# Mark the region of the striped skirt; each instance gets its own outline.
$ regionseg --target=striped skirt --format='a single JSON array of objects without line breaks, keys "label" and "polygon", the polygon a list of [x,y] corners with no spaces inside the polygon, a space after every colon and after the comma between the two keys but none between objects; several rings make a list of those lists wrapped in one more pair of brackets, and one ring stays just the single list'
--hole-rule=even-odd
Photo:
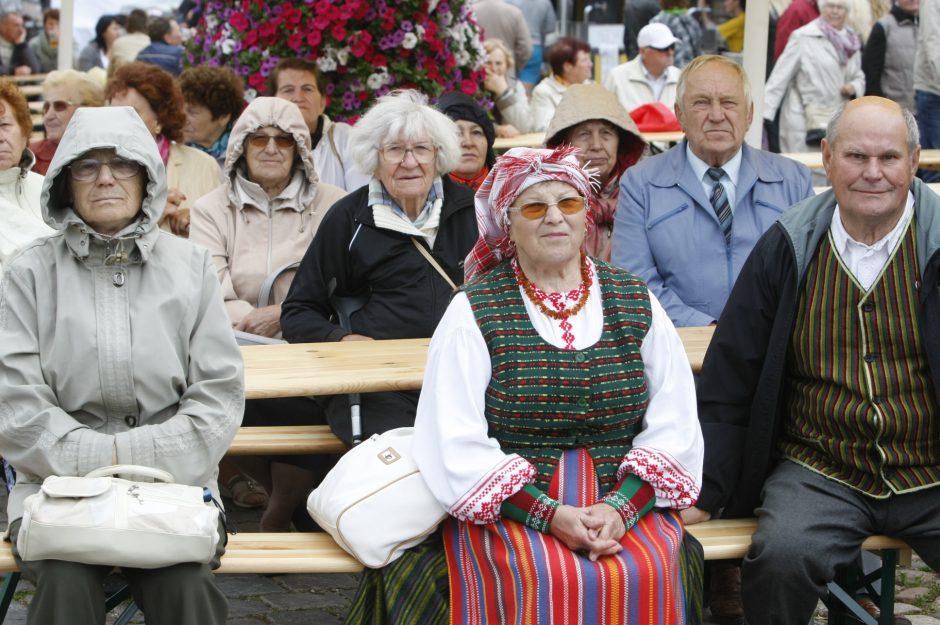
[{"label": "striped skirt", "polygon": [[[472,525],[448,519],[439,531],[383,569],[367,569],[345,623],[381,625],[509,624],[513,625],[557,623],[698,624],[702,617],[702,546],[685,533],[675,512],[652,511],[623,536],[624,551],[595,562],[572,552],[552,537],[509,520],[485,526]],[[566,456],[551,485],[550,495],[574,506],[591,499],[583,493],[598,489],[588,487],[594,467],[585,465],[586,458]]]},{"label": "striped skirt", "polygon": [[[685,600],[680,562],[684,530],[677,513],[670,511],[651,511],[621,538],[622,552],[593,562],[585,555],[573,552],[558,539],[508,519],[490,525],[474,525],[450,519],[446,521],[443,534],[450,582],[450,623],[457,625],[540,625],[546,623],[588,624],[677,625],[685,623]],[[565,451],[549,488],[549,496],[569,505],[581,507],[593,504],[601,498],[590,455],[585,449]]]}]

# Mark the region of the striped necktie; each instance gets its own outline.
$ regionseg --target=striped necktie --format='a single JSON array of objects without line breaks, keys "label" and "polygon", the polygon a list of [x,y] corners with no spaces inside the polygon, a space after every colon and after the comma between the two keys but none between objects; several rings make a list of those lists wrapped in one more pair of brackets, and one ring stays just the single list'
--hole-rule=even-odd
[{"label": "striped necktie", "polygon": [[710,199],[710,201],[720,223],[726,243],[730,245],[732,224],[732,213],[729,200],[724,188],[719,179],[726,173],[721,167],[711,167],[706,172],[709,177],[714,181],[714,185]]}]

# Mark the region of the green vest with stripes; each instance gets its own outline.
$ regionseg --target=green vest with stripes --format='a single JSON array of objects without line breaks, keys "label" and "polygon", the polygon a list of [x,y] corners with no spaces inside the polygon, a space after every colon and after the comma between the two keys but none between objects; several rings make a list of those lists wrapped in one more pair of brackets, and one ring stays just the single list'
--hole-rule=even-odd
[{"label": "green vest with stripes", "polygon": [[492,376],[484,400],[490,435],[499,441],[504,452],[517,453],[537,467],[538,474],[535,485],[546,491],[563,450],[581,447],[589,449],[603,492],[617,483],[616,471],[640,430],[648,399],[640,348],[651,322],[651,310],[647,287],[639,278],[623,270],[595,261],[595,268],[601,291],[605,326],[598,342],[583,350],[563,350],[544,341],[531,324],[512,266],[506,261],[465,289],[491,358]]},{"label": "green vest with stripes", "polygon": [[940,484],[940,414],[916,320],[917,286],[920,277],[915,242],[914,219],[879,277],[866,293],[844,265],[827,236],[808,267],[805,286],[800,296],[788,357],[787,415],[779,448],[785,457],[874,498],[882,498]]}]

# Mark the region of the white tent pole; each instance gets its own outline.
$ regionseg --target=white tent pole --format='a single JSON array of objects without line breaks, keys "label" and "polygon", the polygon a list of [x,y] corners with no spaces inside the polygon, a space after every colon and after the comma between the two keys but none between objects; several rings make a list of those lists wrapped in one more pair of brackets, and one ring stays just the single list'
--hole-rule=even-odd
[{"label": "white tent pole", "polygon": [[753,122],[746,136],[747,144],[759,149],[761,145],[763,122],[763,110],[767,52],[768,46],[769,0],[749,0],[745,14],[745,26],[743,62],[743,66],[750,80],[754,110]]},{"label": "white tent pole", "polygon": [[74,34],[73,30],[74,16],[74,0],[62,0],[60,10],[58,55],[57,64],[59,69],[69,69],[73,67],[74,63],[73,55],[74,45]]}]

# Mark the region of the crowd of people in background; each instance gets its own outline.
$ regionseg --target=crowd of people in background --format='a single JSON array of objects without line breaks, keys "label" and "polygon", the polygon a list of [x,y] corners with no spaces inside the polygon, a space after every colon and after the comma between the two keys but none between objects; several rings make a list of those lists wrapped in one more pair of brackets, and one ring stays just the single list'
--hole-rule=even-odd
[{"label": "crowd of people in background", "polygon": [[[688,0],[629,0],[624,12],[626,61],[599,73],[589,42],[559,33],[550,0],[476,0],[472,8],[484,35],[486,107],[465,93],[422,94],[411,90],[384,95],[354,126],[327,116],[327,78],[311,60],[284,57],[268,75],[267,91],[246,104],[243,80],[226,67],[186,66],[184,48],[187,15],[101,15],[92,40],[76,47],[74,68],[59,68],[60,12],[47,8],[28,37],[23,14],[0,13],[0,75],[42,74],[42,134],[36,137],[29,104],[12,79],[0,81],[0,395],[12,391],[53,416],[35,426],[63,445],[76,444],[57,419],[76,419],[105,437],[108,459],[141,460],[102,424],[145,376],[175,376],[171,391],[163,388],[155,428],[169,428],[169,407],[200,399],[218,436],[184,475],[239,506],[264,508],[260,529],[273,532],[311,528],[303,504],[336,458],[309,456],[219,459],[234,425],[226,408],[242,412],[235,343],[346,341],[433,337],[428,394],[393,392],[362,396],[362,429],[353,430],[346,396],[247,401],[243,425],[328,425],[346,442],[416,422],[420,467],[436,477],[428,484],[457,521],[392,568],[365,576],[351,617],[383,623],[413,565],[429,575],[408,608],[442,624],[467,597],[440,597],[440,579],[481,554],[460,552],[477,522],[518,521],[531,541],[554,539],[567,552],[649,558],[647,552],[620,553],[625,532],[679,533],[658,555],[665,570],[635,588],[701,583],[680,523],[753,514],[764,479],[771,504],[743,567],[750,599],[742,605],[740,568],[720,565],[709,572],[710,614],[721,623],[805,622],[834,567],[850,563],[859,548],[851,527],[826,534],[844,548],[834,557],[813,541],[787,564],[779,546],[793,543],[788,518],[806,524],[793,496],[776,490],[786,479],[815,494],[814,502],[895,499],[914,511],[914,492],[940,485],[940,448],[908,433],[940,431],[932,360],[940,334],[909,284],[935,265],[932,214],[940,199],[915,177],[921,148],[940,148],[940,0],[796,0],[774,8],[767,50],[743,50],[746,0],[689,6]],[[89,376],[101,397],[81,393],[50,354],[64,303],[45,291],[112,277],[125,274],[168,289],[167,310],[187,313],[154,325],[174,338],[180,320],[188,338],[167,344],[165,370],[136,366],[148,359],[129,334],[118,336],[134,370],[119,389]],[[615,384],[571,422],[595,422],[605,433],[584,443],[582,425],[557,425],[539,402],[572,392],[552,378],[559,366],[587,385],[593,375],[615,376]],[[67,466],[8,433],[33,415],[0,410],[0,452],[29,482]],[[852,519],[861,537],[886,531],[905,537],[935,570],[940,556],[922,537],[938,528],[926,512],[913,524]],[[713,326],[723,339],[698,379],[691,377],[674,326]],[[761,149],[743,142],[754,117],[752,83],[739,62],[749,52],[768,56]],[[95,582],[90,571],[26,566],[25,575],[78,576],[84,585],[45,582],[34,600],[69,606]],[[592,460],[605,493],[559,495],[552,472]],[[184,577],[209,602],[204,612],[172,623],[224,622],[224,614],[202,568]],[[109,310],[90,303],[68,328],[91,338]],[[534,355],[525,370],[549,390],[530,394],[512,369],[518,344]],[[695,614],[694,593],[679,594],[657,622],[683,622]],[[541,146],[496,156],[496,141],[541,132]],[[857,320],[814,281],[832,280],[866,315]],[[896,331],[886,319],[892,295],[921,332]],[[849,324],[883,349],[836,340],[840,324]],[[638,365],[619,378],[604,359],[619,349]],[[780,153],[821,152],[824,168],[815,172]],[[215,345],[226,358],[204,365],[188,350]],[[439,418],[454,395],[467,401],[452,414],[458,437]],[[629,428],[604,422],[632,396]],[[38,315],[37,330],[10,343],[26,321],[12,308]],[[885,415],[911,426],[874,434],[870,425]],[[822,416],[837,411],[832,396],[853,412],[830,428]],[[481,504],[467,503],[484,481],[500,494]],[[680,130],[677,143],[650,142],[644,132]],[[704,436],[695,427],[696,382],[709,388],[698,400]],[[769,590],[785,563],[796,581]],[[137,303],[130,312],[156,318],[161,306]],[[748,457],[743,441],[755,438],[766,458]],[[807,334],[815,332],[838,345],[827,354]],[[493,329],[502,315],[513,320],[506,336]],[[39,271],[53,272],[56,281],[37,287]],[[564,351],[591,351],[586,365]],[[16,497],[10,519],[17,522],[23,499]],[[894,389],[899,372],[915,382]],[[75,349],[99,357],[88,341]],[[119,207],[100,208],[96,194]],[[797,346],[813,356],[793,359]]]}]

